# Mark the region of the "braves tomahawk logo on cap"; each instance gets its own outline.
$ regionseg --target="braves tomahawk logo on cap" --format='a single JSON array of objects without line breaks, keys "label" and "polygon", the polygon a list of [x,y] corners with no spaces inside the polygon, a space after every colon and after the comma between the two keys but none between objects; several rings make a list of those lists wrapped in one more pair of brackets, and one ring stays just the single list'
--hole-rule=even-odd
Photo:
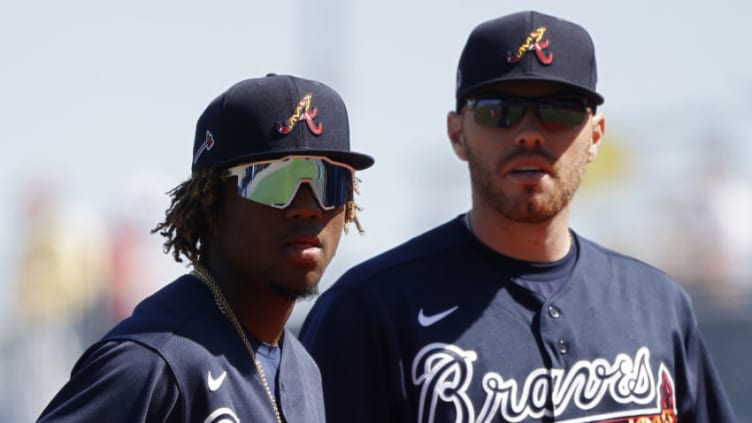
[{"label": "braves tomahawk logo on cap", "polygon": [[456,94],[457,111],[469,97],[480,94],[502,83],[507,84],[523,81],[545,81],[559,84],[577,93],[585,95],[593,106],[603,104],[603,97],[596,91],[597,73],[594,45],[588,32],[582,27],[572,22],[534,11],[524,11],[483,22],[474,28],[470,34],[463,49],[457,69]]},{"label": "braves tomahawk logo on cap", "polygon": [[208,105],[197,121],[193,147],[192,171],[216,168],[228,168],[237,164],[268,160],[292,155],[303,156],[321,156],[349,165],[358,171],[371,166],[374,161],[371,156],[351,151],[348,116],[345,103],[336,91],[321,82],[285,75],[270,74],[265,77],[243,80],[231,86]]},{"label": "braves tomahawk logo on cap", "polygon": [[518,63],[524,54],[531,51],[535,51],[536,56],[541,63],[549,66],[553,60],[553,53],[544,51],[549,47],[549,39],[542,40],[547,30],[545,26],[541,26],[529,34],[524,42],[517,50],[517,51],[507,57],[507,61],[510,63]]},{"label": "braves tomahawk logo on cap", "polygon": [[323,123],[316,123],[312,120],[317,116],[318,111],[316,107],[311,108],[312,93],[308,93],[300,100],[295,110],[293,115],[283,123],[278,123],[274,126],[278,132],[282,134],[287,134],[291,132],[299,120],[305,120],[310,131],[315,135],[320,135],[323,130]]}]

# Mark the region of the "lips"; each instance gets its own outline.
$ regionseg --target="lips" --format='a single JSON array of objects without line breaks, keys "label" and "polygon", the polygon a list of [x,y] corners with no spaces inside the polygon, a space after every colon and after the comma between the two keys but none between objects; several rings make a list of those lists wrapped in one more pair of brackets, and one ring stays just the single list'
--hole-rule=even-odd
[{"label": "lips", "polygon": [[552,168],[548,161],[540,157],[533,156],[531,157],[523,157],[514,159],[504,166],[504,173],[508,175],[534,177],[536,176],[541,177],[552,172]]},{"label": "lips", "polygon": [[543,172],[543,171],[540,167],[532,166],[521,166],[523,167],[519,167],[512,169],[513,170],[509,173],[522,173],[539,172]]},{"label": "lips", "polygon": [[317,263],[323,252],[322,244],[318,237],[312,236],[294,236],[287,239],[282,245],[283,252],[294,262],[305,265],[311,265]]}]

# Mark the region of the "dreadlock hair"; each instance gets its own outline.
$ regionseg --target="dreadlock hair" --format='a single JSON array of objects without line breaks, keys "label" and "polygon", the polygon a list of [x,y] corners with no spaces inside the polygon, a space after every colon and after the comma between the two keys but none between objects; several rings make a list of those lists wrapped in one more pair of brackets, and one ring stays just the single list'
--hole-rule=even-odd
[{"label": "dreadlock hair", "polygon": [[359,179],[353,175],[352,186],[353,194],[353,198],[345,204],[345,222],[343,230],[346,235],[349,234],[349,224],[354,223],[359,234],[364,235],[365,231],[358,218],[357,213],[363,209],[355,202],[354,198],[355,194],[359,194]]},{"label": "dreadlock hair", "polygon": [[157,225],[151,232],[158,232],[167,239],[164,243],[164,252],[169,253],[171,249],[175,260],[182,263],[181,255],[185,257],[192,263],[200,261],[201,241],[206,239],[210,235],[218,234],[221,221],[223,171],[219,169],[211,169],[195,171],[191,178],[168,192],[171,198],[171,204],[165,213],[165,220]]},{"label": "dreadlock hair", "polygon": [[[171,198],[171,204],[165,213],[165,220],[152,229],[151,233],[158,233],[166,238],[163,245],[165,254],[171,251],[176,262],[183,263],[181,256],[187,258],[192,264],[200,261],[202,240],[206,240],[210,235],[217,235],[220,230],[223,199],[224,170],[215,168],[207,170],[201,170],[194,172],[191,178],[168,192]],[[357,212],[363,209],[352,199],[345,206],[345,224],[343,229],[345,234],[349,234],[349,224],[354,223],[360,235],[365,232],[357,216]],[[353,192],[358,193],[358,179],[353,177]]]}]

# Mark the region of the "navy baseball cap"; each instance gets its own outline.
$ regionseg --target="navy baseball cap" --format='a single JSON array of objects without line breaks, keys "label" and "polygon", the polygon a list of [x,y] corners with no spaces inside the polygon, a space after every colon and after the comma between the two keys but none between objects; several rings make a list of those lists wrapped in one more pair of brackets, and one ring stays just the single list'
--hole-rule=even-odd
[{"label": "navy baseball cap", "polygon": [[334,90],[323,83],[287,75],[270,74],[265,77],[243,80],[230,87],[209,104],[198,120],[194,137],[192,171],[212,168],[229,167],[242,163],[279,158],[289,155],[302,155],[325,156],[335,161],[345,163],[359,171],[369,167],[375,162],[371,156],[350,151],[350,146],[348,117],[344,101]]},{"label": "navy baseball cap", "polygon": [[502,82],[530,80],[539,81],[550,81],[563,84],[583,94],[591,100],[593,106],[603,104],[604,98],[596,91],[597,73],[594,46],[591,38],[587,31],[579,25],[559,18],[534,11],[525,11],[504,16],[478,25],[471,33],[462,52],[457,72],[456,98],[457,110],[461,109],[465,99],[489,86]]}]

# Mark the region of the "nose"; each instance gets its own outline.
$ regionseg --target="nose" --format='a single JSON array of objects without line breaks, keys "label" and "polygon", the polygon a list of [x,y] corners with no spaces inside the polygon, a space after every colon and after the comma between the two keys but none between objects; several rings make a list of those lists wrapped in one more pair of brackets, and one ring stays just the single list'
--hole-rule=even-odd
[{"label": "nose", "polygon": [[291,220],[301,220],[318,219],[322,217],[324,211],[320,206],[314,194],[311,186],[307,183],[303,183],[298,190],[293,200],[285,210],[285,216]]},{"label": "nose", "polygon": [[530,148],[535,147],[541,147],[544,143],[544,134],[540,123],[533,108],[528,106],[526,112],[518,126],[515,136],[515,144],[520,147],[526,147]]}]

